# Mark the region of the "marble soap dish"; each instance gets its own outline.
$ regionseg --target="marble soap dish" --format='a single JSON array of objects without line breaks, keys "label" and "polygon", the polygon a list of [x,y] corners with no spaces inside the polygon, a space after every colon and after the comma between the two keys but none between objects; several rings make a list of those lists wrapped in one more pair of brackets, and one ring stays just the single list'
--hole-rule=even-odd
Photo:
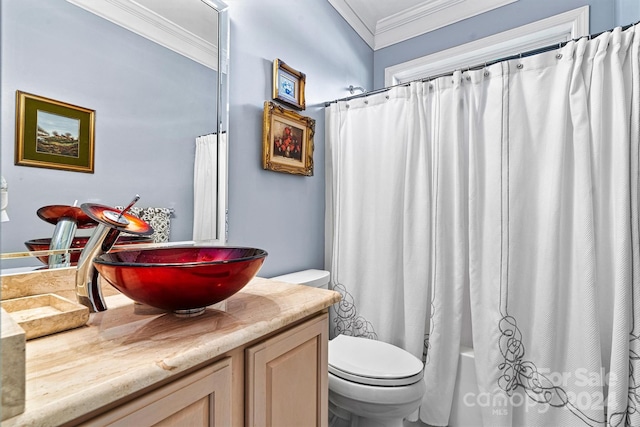
[{"label": "marble soap dish", "polygon": [[85,325],[89,318],[89,311],[87,307],[53,294],[43,294],[34,296],[23,297],[2,301],[1,306],[18,324],[24,331],[27,340],[79,327]]}]

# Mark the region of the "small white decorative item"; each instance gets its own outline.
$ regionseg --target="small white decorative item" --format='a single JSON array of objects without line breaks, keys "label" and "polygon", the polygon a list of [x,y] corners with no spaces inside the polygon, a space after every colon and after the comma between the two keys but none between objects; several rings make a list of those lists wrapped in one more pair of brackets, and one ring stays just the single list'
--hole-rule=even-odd
[{"label": "small white decorative item", "polygon": [[0,217],[0,222],[6,222],[10,220],[6,211],[8,205],[8,185],[4,177],[2,175],[0,183],[0,210],[1,208]]}]

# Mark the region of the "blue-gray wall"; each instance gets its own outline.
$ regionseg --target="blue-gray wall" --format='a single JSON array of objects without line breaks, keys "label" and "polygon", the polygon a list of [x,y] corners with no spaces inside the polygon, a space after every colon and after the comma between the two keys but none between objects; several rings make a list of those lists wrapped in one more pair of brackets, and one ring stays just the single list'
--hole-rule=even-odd
[{"label": "blue-gray wall", "polygon": [[[324,268],[324,198],[325,178],[324,155],[324,102],[349,95],[347,88],[350,84],[371,86],[373,73],[373,52],[326,0],[301,1],[283,0],[243,0],[228,2],[231,22],[231,63],[229,155],[229,243],[261,247],[270,253],[260,273],[264,277],[306,268]],[[306,74],[306,110],[300,113],[316,119],[314,176],[308,177],[263,170],[261,165],[262,147],[263,102],[271,99],[272,83],[272,61],[277,58]]]},{"label": "blue-gray wall", "polygon": [[616,0],[616,25],[621,26],[633,23],[640,21],[640,1],[636,0]]},{"label": "blue-gray wall", "polygon": [[[136,193],[141,195],[139,206],[162,206],[175,208],[171,240],[190,240],[192,236],[193,210],[193,167],[196,136],[215,131],[215,71],[207,68],[63,0],[1,0],[1,60],[1,172],[9,184],[9,222],[1,223],[1,252],[24,251],[24,240],[51,236],[55,227],[36,217],[36,210],[44,205],[95,202],[110,205],[127,204]],[[14,165],[15,123],[15,103],[16,89],[95,110],[95,173],[91,174]]]},{"label": "blue-gray wall", "polygon": [[[261,0],[228,1],[231,29],[229,160],[229,244],[258,246],[271,253],[260,274],[266,277],[299,269],[323,267],[324,228],[324,102],[348,95],[347,86],[382,87],[384,68],[528,23],[587,4],[591,5],[591,32],[597,32],[640,19],[638,0],[524,0],[375,52],[367,46],[327,1]],[[177,170],[189,182],[192,175],[192,141],[194,136],[210,131],[203,125],[193,125],[188,137],[173,135],[175,124],[166,113],[143,115],[146,111],[134,105],[139,87],[169,66],[165,79],[171,94],[147,92],[144,96],[159,100],[185,92],[191,97],[199,98],[188,86],[193,79],[169,78],[186,74],[191,61],[171,59],[172,65],[164,66],[165,56],[175,54],[148,41],[138,48],[140,58],[149,58],[158,65],[154,70],[138,70],[136,65],[118,83],[101,81],[102,70],[127,59],[119,58],[120,45],[134,43],[132,34],[119,30],[121,41],[115,44],[101,42],[99,32],[112,24],[92,16],[88,24],[62,21],[72,28],[64,44],[70,48],[61,65],[65,72],[38,69],[9,44],[25,41],[5,40],[6,28],[16,26],[9,21],[8,10],[19,9],[37,28],[13,28],[47,48],[39,51],[51,61],[60,45],[51,45],[47,34],[63,30],[55,23],[64,17],[49,9],[43,15],[35,11],[53,3],[64,9],[75,8],[63,0],[2,0],[2,57],[19,61],[19,71],[10,73],[2,67],[2,173],[9,169],[12,206],[15,198],[30,195],[34,202],[12,214],[11,227],[21,228],[20,216],[28,217],[33,236],[46,235],[52,227],[34,217],[36,208],[47,203],[69,203],[76,199],[98,198],[106,203],[121,203],[132,192],[140,192],[144,197],[152,188],[181,187],[189,197],[174,203],[191,203],[191,184],[161,181],[167,171]],[[13,166],[13,108],[15,88],[29,91],[96,109],[98,119],[96,175],[91,175]],[[306,177],[266,171],[261,168],[263,102],[271,99],[272,62],[277,57],[307,75],[307,109],[301,113],[316,119],[314,177]],[[147,132],[124,138],[113,138],[107,131],[109,112],[115,104],[129,110],[129,116],[147,124]],[[77,177],[65,197],[47,197],[49,185],[57,187],[61,176]],[[73,71],[64,63],[75,58],[82,58],[79,65],[93,67],[65,83],[60,75]],[[135,176],[115,176],[112,190],[93,191],[109,179],[102,173],[135,170]],[[132,147],[142,140],[156,140],[158,149],[148,149],[148,159],[137,150],[133,159]],[[158,166],[155,162],[158,153],[180,146],[173,159]],[[111,94],[110,104],[96,103],[97,95]],[[166,199],[146,200],[144,204],[167,203]],[[194,110],[209,108],[205,102]],[[92,191],[78,189],[86,184]],[[26,176],[38,176],[37,183]],[[9,232],[4,224],[1,233]]]},{"label": "blue-gray wall", "polygon": [[640,2],[636,0],[518,0],[518,1],[479,15],[376,51],[374,55],[374,88],[384,87],[384,70],[388,67],[505,31],[586,5],[590,5],[590,34],[607,30],[616,26],[632,23],[640,19]]},{"label": "blue-gray wall", "polygon": [[[323,268],[324,226],[324,121],[323,102],[349,95],[345,88],[352,84],[370,88],[384,86],[384,68],[589,4],[591,8],[591,31],[602,31],[622,23],[617,16],[627,16],[630,9],[637,9],[637,0],[524,0],[375,52],[364,43],[327,1],[259,0],[229,1],[231,25],[231,75],[229,201],[229,243],[262,247],[271,253],[260,274],[266,276],[307,268]],[[263,102],[271,98],[272,60],[279,58],[307,75],[307,110],[301,113],[316,119],[315,154],[315,176],[303,177],[261,170],[262,118]]]}]

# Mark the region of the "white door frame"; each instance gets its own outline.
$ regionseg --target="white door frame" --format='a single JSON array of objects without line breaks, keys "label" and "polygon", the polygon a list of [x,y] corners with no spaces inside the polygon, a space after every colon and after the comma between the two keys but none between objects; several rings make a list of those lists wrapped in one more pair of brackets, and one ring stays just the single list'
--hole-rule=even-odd
[{"label": "white door frame", "polygon": [[385,73],[385,87],[391,86],[445,73],[458,69],[462,69],[519,53],[533,50],[556,43],[564,42],[584,36],[589,35],[589,6],[584,6],[579,8],[481,39],[386,68]]}]

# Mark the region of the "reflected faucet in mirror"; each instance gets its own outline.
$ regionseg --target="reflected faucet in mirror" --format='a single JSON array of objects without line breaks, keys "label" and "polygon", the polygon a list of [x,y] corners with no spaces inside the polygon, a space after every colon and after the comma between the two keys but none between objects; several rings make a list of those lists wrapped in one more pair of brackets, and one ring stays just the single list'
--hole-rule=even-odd
[{"label": "reflected faucet in mirror", "polygon": [[[77,229],[83,229],[97,227],[97,222],[92,219],[78,207],[76,201],[73,206],[61,205],[53,205],[41,207],[37,212],[38,217],[45,221],[55,225],[54,232],[49,244],[49,250],[54,251],[64,249],[70,249]],[[54,253],[49,256],[47,261],[49,268],[67,267],[71,266],[71,255],[68,251],[63,253]]]},{"label": "reflected faucet in mirror", "polygon": [[120,212],[109,206],[87,203],[81,205],[81,210],[97,223],[96,227],[81,253],[77,266],[75,291],[78,301],[89,308],[91,312],[99,312],[107,309],[98,280],[98,273],[93,263],[96,257],[108,251],[113,247],[121,232],[124,232],[140,236],[147,236],[153,234],[154,230],[147,222],[127,212],[140,197],[136,195],[132,202]]}]

